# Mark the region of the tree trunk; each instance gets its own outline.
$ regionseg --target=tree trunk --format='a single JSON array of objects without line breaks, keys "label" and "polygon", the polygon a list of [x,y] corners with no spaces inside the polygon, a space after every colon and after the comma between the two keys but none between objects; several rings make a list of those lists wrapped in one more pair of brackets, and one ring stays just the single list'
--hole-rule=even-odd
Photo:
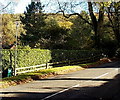
[{"label": "tree trunk", "polygon": [[114,26],[113,30],[118,44],[118,47],[120,47],[120,29],[115,27]]},{"label": "tree trunk", "polygon": [[115,35],[118,42],[118,46],[120,47],[120,18],[119,7],[117,7],[116,6],[115,11],[114,23],[113,30]]},{"label": "tree trunk", "polygon": [[[95,48],[98,48],[99,50],[100,46],[100,37],[102,32],[103,24],[104,15],[104,11],[103,8],[104,10],[104,5],[101,6],[99,10],[99,14],[97,15],[97,12],[95,16],[95,14],[93,12],[93,7],[91,2],[88,2],[88,6],[91,19],[94,32],[95,32],[95,43],[94,44]],[[97,16],[98,16],[98,20],[97,20],[96,16]]]},{"label": "tree trunk", "polygon": [[94,46],[97,47],[99,46],[99,42],[100,40],[98,34],[98,30],[97,32],[98,28],[97,30],[98,26],[98,25],[96,17],[93,12],[93,10],[92,3],[90,2],[88,2],[88,6],[91,19],[94,32],[95,32],[95,38],[94,43],[95,41]]}]

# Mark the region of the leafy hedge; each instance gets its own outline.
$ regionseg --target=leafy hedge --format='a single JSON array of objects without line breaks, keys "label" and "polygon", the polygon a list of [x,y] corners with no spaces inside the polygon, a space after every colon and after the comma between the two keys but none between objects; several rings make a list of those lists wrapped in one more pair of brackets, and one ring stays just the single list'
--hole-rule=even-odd
[{"label": "leafy hedge", "polygon": [[[18,50],[17,51],[17,60],[16,58],[17,64],[17,68],[23,67],[27,67],[37,65],[44,64],[48,62],[56,62],[67,61],[84,60],[91,59],[95,60],[100,58],[101,54],[101,52],[97,51],[93,50],[95,51],[81,50],[83,51],[79,50],[50,50],[52,51],[48,50],[32,49],[20,49]],[[9,67],[14,67],[15,65],[15,56],[16,50],[12,50],[4,49],[6,50],[2,50],[2,66],[3,70],[7,69]]]},{"label": "leafy hedge", "polygon": [[[16,59],[17,57],[16,62],[17,60],[16,64],[17,62],[17,68],[24,67],[28,67],[30,66],[43,64],[49,62],[51,59],[51,52],[48,50],[31,49],[26,50],[22,49],[18,49],[20,50],[17,50],[17,55]],[[15,56],[16,50],[9,50],[5,49],[7,50],[2,50],[2,68],[5,69],[9,67],[11,67],[15,66]]]},{"label": "leafy hedge", "polygon": [[52,50],[51,53],[52,58],[52,62],[68,61],[75,61],[80,60],[78,61],[82,60],[93,59],[97,59],[98,57],[98,60],[101,56],[101,52],[100,51],[92,50],[91,51],[87,50]]}]

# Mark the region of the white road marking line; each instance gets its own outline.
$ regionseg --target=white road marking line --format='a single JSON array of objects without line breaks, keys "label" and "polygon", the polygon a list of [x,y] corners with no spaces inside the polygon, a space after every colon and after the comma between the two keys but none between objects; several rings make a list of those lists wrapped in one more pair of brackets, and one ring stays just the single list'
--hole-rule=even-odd
[{"label": "white road marking line", "polygon": [[46,97],[40,100],[45,100],[54,96],[61,93],[71,89],[75,87],[78,87],[80,85],[78,84],[76,85],[71,87],[58,92]]},{"label": "white road marking line", "polygon": [[[78,84],[76,85],[71,87],[58,92],[46,97],[40,100],[45,100],[52,97],[56,95],[64,92],[75,87],[78,87],[80,85]],[[97,79],[102,77],[114,71],[111,71],[111,72],[103,74],[97,77],[93,78],[93,79]],[[119,70],[117,69],[116,69],[114,70]],[[87,81],[85,82],[90,82],[88,81]]]},{"label": "white road marking line", "polygon": [[106,73],[104,74],[103,74],[97,77],[96,77],[92,79],[97,79],[106,75],[110,73]]},{"label": "white road marking line", "polygon": [[[108,72],[110,73],[106,73],[94,78],[92,79],[97,79],[106,75],[112,73],[110,72],[115,72],[113,71]],[[119,69],[114,69],[117,70]]]}]

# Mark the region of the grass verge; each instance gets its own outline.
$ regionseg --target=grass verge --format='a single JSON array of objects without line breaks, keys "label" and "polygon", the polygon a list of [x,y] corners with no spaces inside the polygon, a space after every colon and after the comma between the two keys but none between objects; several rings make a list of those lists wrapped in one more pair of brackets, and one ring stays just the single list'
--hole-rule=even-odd
[{"label": "grass verge", "polygon": [[91,63],[76,65],[70,66],[56,67],[58,68],[44,69],[39,71],[27,73],[15,76],[4,78],[3,78],[1,83],[0,81],[1,86],[0,84],[0,88],[6,88],[10,86],[14,86],[16,85],[30,82],[34,80],[42,79],[52,76],[64,74],[71,72],[72,72],[85,69],[86,68],[97,66],[102,64],[108,62],[107,60],[102,60],[95,62]]},{"label": "grass verge", "polygon": [[33,81],[33,80],[42,79],[52,76],[63,74],[75,71],[85,69],[79,66],[62,66],[64,67],[60,67],[48,69],[44,69],[39,71],[27,73],[15,76],[4,78],[3,78],[1,83],[0,81],[0,84],[2,84],[0,87],[1,88],[6,88],[10,86],[14,86],[20,84],[27,83]]}]

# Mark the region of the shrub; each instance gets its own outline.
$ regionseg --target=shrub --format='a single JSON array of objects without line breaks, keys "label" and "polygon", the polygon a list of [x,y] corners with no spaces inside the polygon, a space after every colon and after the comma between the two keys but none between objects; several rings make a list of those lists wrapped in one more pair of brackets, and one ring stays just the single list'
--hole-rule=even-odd
[{"label": "shrub", "polygon": [[[3,70],[4,70],[10,67],[14,67],[15,65],[15,60],[16,59],[17,66],[18,68],[21,67],[26,67],[30,66],[43,64],[49,62],[51,59],[51,54],[49,50],[32,49],[28,49],[24,50],[26,49],[22,49],[16,50],[18,51],[14,50],[9,50],[5,49],[7,50],[2,50],[2,66]],[[16,53],[17,51],[17,57],[15,58],[16,55]]]},{"label": "shrub", "polygon": [[[95,61],[99,59],[100,59],[101,55],[101,52],[99,51],[94,50],[90,51],[86,50],[49,50],[33,49],[23,49],[13,50],[5,49],[3,50],[2,51],[2,70],[4,70],[4,71],[11,67],[14,68],[15,64],[15,58],[16,60],[16,64],[17,64],[16,68],[25,67],[33,66],[43,64],[50,62],[54,63],[55,62],[65,62],[80,61],[80,62],[83,61],[90,62]],[[17,54],[17,58],[16,56]]]},{"label": "shrub", "polygon": [[86,60],[90,58],[91,60],[91,58],[95,58],[96,59],[95,57],[100,57],[101,56],[101,52],[99,51],[93,50],[89,51],[91,50],[52,50],[51,53],[52,58],[52,62],[68,61],[72,61],[75,60],[73,61],[78,60]]}]

